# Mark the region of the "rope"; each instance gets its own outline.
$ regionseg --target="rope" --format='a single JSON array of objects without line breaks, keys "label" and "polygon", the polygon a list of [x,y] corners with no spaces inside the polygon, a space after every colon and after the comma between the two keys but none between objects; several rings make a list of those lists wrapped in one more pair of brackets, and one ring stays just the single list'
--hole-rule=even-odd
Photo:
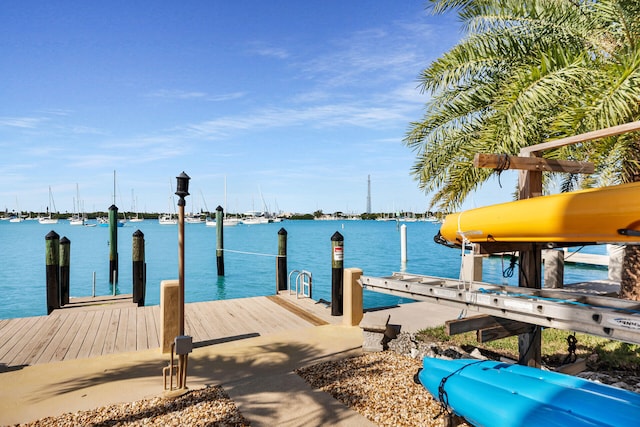
[{"label": "rope", "polygon": [[501,258],[502,262],[502,265],[503,269],[502,274],[504,278],[512,278],[517,264],[517,257],[513,254],[512,253],[510,260],[508,268],[504,268],[504,253]]},{"label": "rope", "polygon": [[499,156],[498,163],[497,167],[493,169],[497,173],[498,177],[498,183],[500,188],[502,188],[501,179],[500,181],[501,173],[505,170],[506,170],[510,168],[510,156],[507,154],[503,154]]},{"label": "rope", "polygon": [[461,367],[455,371],[445,377],[443,377],[438,387],[438,399],[440,403],[442,408],[440,412],[432,418],[434,420],[445,414],[449,417],[453,416],[450,408],[448,399],[448,395],[445,389],[446,382],[453,376],[459,373],[468,367],[474,365],[485,362],[483,360],[478,360],[468,364]]},{"label": "rope", "polygon": [[287,257],[283,255],[266,254],[262,253],[261,253],[242,251],[226,249],[221,249],[225,252],[228,252],[241,254],[254,255],[261,256],[274,257],[278,258],[279,257]]}]

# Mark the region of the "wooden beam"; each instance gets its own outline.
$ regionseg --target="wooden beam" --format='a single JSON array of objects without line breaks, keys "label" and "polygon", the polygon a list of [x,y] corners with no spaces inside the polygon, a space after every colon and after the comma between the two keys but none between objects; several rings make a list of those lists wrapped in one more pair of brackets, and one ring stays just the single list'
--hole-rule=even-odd
[{"label": "wooden beam", "polygon": [[589,132],[582,134],[556,140],[522,148],[520,152],[521,155],[525,156],[551,149],[573,144],[618,135],[629,132],[640,130],[640,121],[639,121],[629,123],[608,128]]},{"label": "wooden beam", "polygon": [[487,154],[479,153],[474,156],[473,163],[475,167],[496,169],[502,167],[509,169],[556,172],[593,174],[595,170],[593,163],[575,161],[547,159],[540,157],[528,157],[508,156],[493,154]]},{"label": "wooden beam", "polygon": [[477,331],[477,341],[480,343],[484,343],[516,335],[527,334],[532,333],[536,328],[537,326],[526,323],[510,320],[502,325],[489,328],[484,328]]},{"label": "wooden beam", "polygon": [[494,316],[488,315],[478,315],[465,318],[445,321],[445,332],[449,335],[455,335],[488,327],[495,326],[499,324]]},{"label": "wooden beam", "polygon": [[521,333],[530,331],[534,327],[530,324],[514,320],[488,315],[478,315],[460,319],[450,320],[445,322],[445,330],[448,335],[454,335],[472,331],[478,331],[482,330],[487,331],[484,336],[494,336],[496,337],[479,342],[484,342]]}]

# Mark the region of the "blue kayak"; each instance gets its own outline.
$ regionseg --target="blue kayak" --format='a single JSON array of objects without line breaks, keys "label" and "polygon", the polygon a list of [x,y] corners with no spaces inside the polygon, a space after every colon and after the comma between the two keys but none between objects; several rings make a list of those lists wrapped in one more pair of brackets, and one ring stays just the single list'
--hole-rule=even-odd
[{"label": "blue kayak", "polygon": [[523,366],[491,361],[484,361],[469,359],[448,360],[425,357],[418,377],[422,385],[453,412],[478,427],[553,426],[627,426],[640,425],[640,394],[564,374]]}]

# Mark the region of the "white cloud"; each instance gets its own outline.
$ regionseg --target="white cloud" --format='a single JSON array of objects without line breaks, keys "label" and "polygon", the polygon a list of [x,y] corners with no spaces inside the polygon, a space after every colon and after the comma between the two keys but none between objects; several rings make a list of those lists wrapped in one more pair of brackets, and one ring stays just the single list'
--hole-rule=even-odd
[{"label": "white cloud", "polygon": [[26,129],[33,129],[38,127],[42,123],[48,120],[47,118],[37,117],[0,117],[0,126],[7,127],[14,127]]}]

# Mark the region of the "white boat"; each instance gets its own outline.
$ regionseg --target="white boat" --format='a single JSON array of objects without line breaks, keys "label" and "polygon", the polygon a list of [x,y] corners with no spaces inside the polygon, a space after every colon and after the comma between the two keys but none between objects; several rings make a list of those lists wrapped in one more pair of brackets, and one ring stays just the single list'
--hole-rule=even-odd
[{"label": "white boat", "polygon": [[[50,209],[49,211],[49,206],[47,206],[47,215],[38,218],[38,222],[41,224],[55,224],[59,223],[57,218],[53,218]],[[53,197],[51,188],[49,185],[49,205],[53,207],[54,211],[55,209],[55,204],[53,200]]]},{"label": "white boat", "polygon": [[24,221],[24,219],[22,216],[19,206],[17,196],[16,199],[17,214],[13,215],[9,218],[9,222],[12,223],[16,223]]},{"label": "white boat", "polygon": [[80,207],[79,191],[78,184],[76,184],[76,197],[74,200],[74,212],[69,219],[69,224],[75,226],[80,225],[85,225],[86,220],[85,215],[80,213],[81,210]]},{"label": "white boat", "polygon": [[133,188],[132,190],[132,212],[135,212],[135,216],[131,216],[129,219],[130,222],[140,222],[144,221],[144,217],[140,216],[137,207],[137,196],[135,199],[133,196]]},{"label": "white boat", "polygon": [[[242,222],[237,218],[233,217],[224,217],[223,220],[223,226],[226,227],[232,226],[236,226]],[[216,218],[207,217],[205,224],[206,226],[215,227],[217,226],[217,223]]]},{"label": "white boat", "polygon": [[190,213],[190,214],[185,215],[185,223],[197,224],[200,223],[205,223],[205,218],[203,215],[199,214]]},{"label": "white boat", "polygon": [[168,198],[168,204],[169,208],[168,213],[164,213],[159,215],[158,220],[159,224],[164,225],[177,225],[178,221],[175,206],[175,202],[173,196],[173,192],[172,183],[169,179],[170,189],[170,194]]},{"label": "white boat", "polygon": [[176,225],[178,222],[177,218],[171,214],[162,214],[158,216],[158,221],[160,225]]},{"label": "white boat", "polygon": [[241,219],[242,224],[249,225],[265,224],[269,223],[269,221],[266,217],[253,214],[245,217]]}]

